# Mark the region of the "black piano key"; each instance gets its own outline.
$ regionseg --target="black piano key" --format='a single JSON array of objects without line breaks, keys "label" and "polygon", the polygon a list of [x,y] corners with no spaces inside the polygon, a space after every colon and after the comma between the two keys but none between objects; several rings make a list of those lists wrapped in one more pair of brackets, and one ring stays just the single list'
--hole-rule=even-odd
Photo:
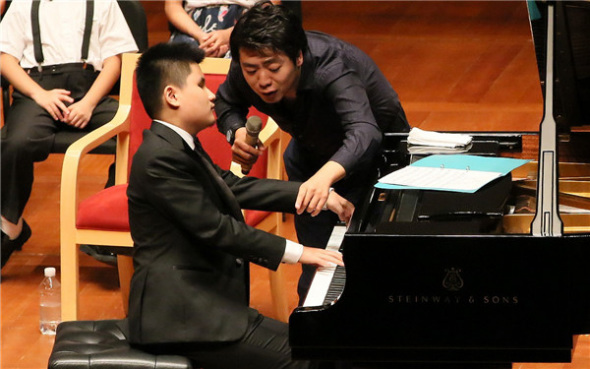
[{"label": "black piano key", "polygon": [[345,267],[340,266],[336,266],[336,268],[333,276],[328,290],[324,299],[324,304],[328,304],[331,303],[339,298],[344,288],[346,277]]}]

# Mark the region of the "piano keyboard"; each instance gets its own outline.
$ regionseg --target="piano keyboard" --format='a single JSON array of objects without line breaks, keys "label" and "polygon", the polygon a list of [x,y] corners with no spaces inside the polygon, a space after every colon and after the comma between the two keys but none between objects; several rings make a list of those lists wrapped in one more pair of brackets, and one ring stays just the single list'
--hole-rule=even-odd
[{"label": "piano keyboard", "polygon": [[[314,276],[303,306],[319,306],[333,302],[340,296],[344,287],[345,279],[345,268],[340,266],[333,266],[318,268]],[[338,224],[334,228],[327,245],[325,249],[339,251],[341,245],[346,231],[346,226]]]}]

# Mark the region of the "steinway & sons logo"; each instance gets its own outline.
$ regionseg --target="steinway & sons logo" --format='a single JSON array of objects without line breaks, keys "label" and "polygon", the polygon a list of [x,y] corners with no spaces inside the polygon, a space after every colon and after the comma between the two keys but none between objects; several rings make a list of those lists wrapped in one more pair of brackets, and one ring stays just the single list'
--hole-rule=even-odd
[{"label": "steinway & sons logo", "polygon": [[462,295],[458,293],[464,286],[464,281],[461,275],[461,268],[453,267],[444,269],[444,276],[442,279],[442,287],[449,293],[433,294],[393,294],[388,296],[388,302],[394,304],[472,304],[495,305],[517,305],[519,302],[519,297],[516,295],[503,295],[482,293],[477,295],[468,294]]},{"label": "steinway & sons logo", "polygon": [[460,275],[461,269],[452,267],[446,270],[445,268],[446,274],[442,282],[442,286],[447,290],[453,292],[458,291],[462,288],[464,284],[463,280]]}]

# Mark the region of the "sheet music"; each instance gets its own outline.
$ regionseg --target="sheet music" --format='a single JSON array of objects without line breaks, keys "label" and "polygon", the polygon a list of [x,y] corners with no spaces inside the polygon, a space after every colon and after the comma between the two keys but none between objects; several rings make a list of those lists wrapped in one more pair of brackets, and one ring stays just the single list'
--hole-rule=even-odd
[{"label": "sheet music", "polygon": [[435,168],[407,166],[388,175],[379,180],[379,183],[410,187],[413,189],[429,189],[444,190],[462,192],[475,192],[484,185],[501,176],[501,174],[496,172],[476,171],[465,169],[457,169]]},{"label": "sheet music", "polygon": [[376,187],[388,189],[412,189],[437,190],[473,193],[493,180],[507,174],[512,170],[526,163],[528,160],[497,157],[487,157],[458,154],[454,155],[432,155],[415,162],[410,165],[389,174],[380,179]]},{"label": "sheet music", "polygon": [[447,148],[454,148],[465,147],[472,142],[472,137],[466,134],[444,133],[422,130],[416,127],[413,127],[408,134],[408,144],[413,145],[424,145],[432,147]]}]

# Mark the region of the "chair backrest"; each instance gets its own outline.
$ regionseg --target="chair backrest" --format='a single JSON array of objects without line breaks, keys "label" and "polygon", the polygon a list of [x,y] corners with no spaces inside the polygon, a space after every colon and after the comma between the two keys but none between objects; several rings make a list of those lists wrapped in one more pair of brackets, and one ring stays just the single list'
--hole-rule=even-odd
[{"label": "chair backrest", "polygon": [[[129,169],[133,156],[141,144],[143,137],[143,131],[151,126],[151,120],[145,111],[141,102],[136,86],[134,77],[133,89],[131,99],[131,103],[129,139]],[[225,136],[219,132],[216,126],[212,126],[200,132],[198,136],[205,150],[211,157],[215,164],[225,170],[229,170],[232,158],[231,148],[225,139]],[[210,58],[206,58],[201,65],[202,70],[205,75],[207,87],[215,94],[220,85],[225,81],[230,61],[226,59]],[[261,178],[266,177],[267,159],[264,154],[253,167],[249,175]],[[260,113],[253,107],[248,115],[259,115],[265,124],[268,117]]]},{"label": "chair backrest", "polygon": [[[219,132],[216,126],[212,126],[200,132],[198,136],[205,150],[210,156],[215,163],[223,169],[229,170],[232,158],[231,148],[227,142],[225,136]],[[206,83],[208,88],[215,94],[218,88],[225,80],[226,74],[206,73]],[[266,170],[267,166],[266,155],[262,155],[251,170],[249,175],[261,178],[266,177]],[[259,112],[255,108],[251,108],[248,115],[258,115],[262,120],[264,126],[269,118]]]},{"label": "chair backrest", "polygon": [[[198,133],[198,137],[205,150],[216,164],[222,168],[222,169],[229,170],[231,163],[231,148],[227,142],[224,135],[219,132],[216,125],[214,125]],[[205,76],[207,86],[213,93],[217,92],[218,87],[222,84],[226,77],[226,72],[213,70],[205,71],[208,69],[203,67],[203,72]]]},{"label": "chair backrest", "polygon": [[[216,126],[213,126],[200,132],[198,136],[205,150],[211,157],[214,162],[223,169],[229,170],[231,163],[231,148],[227,142],[224,135],[219,132]],[[206,77],[206,83],[208,88],[215,94],[219,87],[225,80],[230,67],[231,60],[227,59],[213,58],[206,58],[201,65],[202,70]],[[262,155],[251,169],[249,175],[260,178],[265,178],[267,173],[267,155]],[[251,106],[248,116],[255,115],[259,116],[262,120],[264,127],[269,117],[261,113],[255,108]]]},{"label": "chair backrest", "polygon": [[134,71],[133,82],[133,88],[131,98],[130,123],[129,132],[129,168],[131,167],[131,163],[133,156],[141,144],[143,137],[143,131],[150,128],[151,122],[152,121],[145,110],[138,92],[136,82],[135,73]]}]

